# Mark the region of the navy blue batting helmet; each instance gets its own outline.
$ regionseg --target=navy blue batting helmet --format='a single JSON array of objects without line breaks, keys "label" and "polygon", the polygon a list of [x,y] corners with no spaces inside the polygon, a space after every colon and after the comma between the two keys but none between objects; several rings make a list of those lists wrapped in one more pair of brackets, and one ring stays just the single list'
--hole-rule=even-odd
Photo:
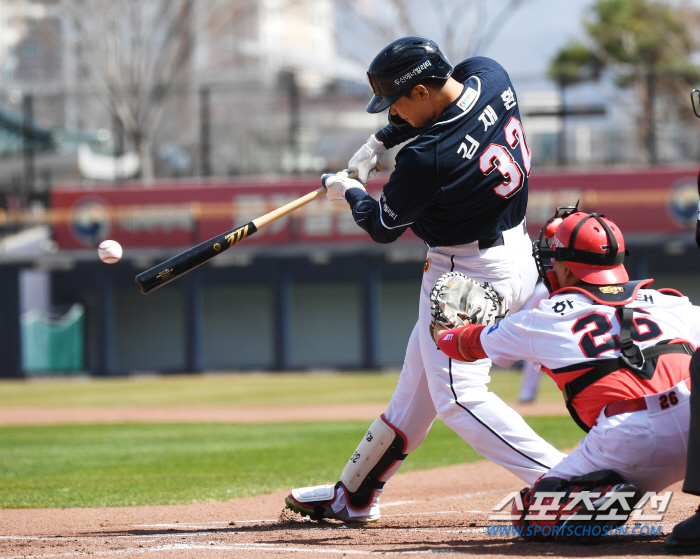
[{"label": "navy blue batting helmet", "polygon": [[370,113],[377,113],[384,110],[421,81],[427,78],[436,78],[447,79],[452,73],[453,69],[449,62],[436,43],[428,38],[420,36],[408,36],[396,40],[383,49],[374,59],[368,69],[367,76],[374,95],[365,109]]}]

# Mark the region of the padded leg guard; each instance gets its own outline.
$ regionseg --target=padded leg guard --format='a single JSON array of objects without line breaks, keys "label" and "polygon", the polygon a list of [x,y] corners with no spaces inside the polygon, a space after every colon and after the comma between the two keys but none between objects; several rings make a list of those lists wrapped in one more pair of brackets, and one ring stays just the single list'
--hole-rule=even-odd
[{"label": "padded leg guard", "polygon": [[567,543],[586,544],[593,543],[613,528],[625,524],[641,495],[641,491],[635,486],[626,482],[613,470],[603,470],[565,480],[560,478],[542,478],[531,488],[524,488],[520,494],[521,499],[514,502],[512,509],[513,516],[519,515],[519,519],[513,521],[514,526],[519,527],[524,539]]},{"label": "padded leg guard", "polygon": [[406,439],[404,435],[388,423],[382,414],[370,427],[344,469],[340,479],[346,493],[349,505],[354,508],[361,509],[369,506],[373,499],[376,490],[384,488],[384,481],[380,481],[383,475],[399,461],[403,461],[406,457]]}]

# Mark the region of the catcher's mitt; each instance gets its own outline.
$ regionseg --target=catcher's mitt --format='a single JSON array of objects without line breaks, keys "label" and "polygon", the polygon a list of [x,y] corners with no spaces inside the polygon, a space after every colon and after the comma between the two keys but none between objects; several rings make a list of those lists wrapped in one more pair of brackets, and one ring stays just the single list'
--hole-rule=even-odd
[{"label": "catcher's mitt", "polygon": [[486,282],[480,283],[460,272],[448,272],[439,277],[430,292],[431,312],[430,334],[435,340],[434,331],[437,324],[450,328],[467,324],[492,325],[504,318],[508,311],[505,307],[505,300]]}]

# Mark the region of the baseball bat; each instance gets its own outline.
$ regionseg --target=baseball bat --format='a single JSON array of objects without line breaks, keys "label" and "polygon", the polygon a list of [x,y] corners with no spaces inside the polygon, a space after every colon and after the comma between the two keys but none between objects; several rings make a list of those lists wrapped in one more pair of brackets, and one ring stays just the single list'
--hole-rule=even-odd
[{"label": "baseball bat", "polygon": [[[142,294],[148,294],[199,266],[244,240],[263,228],[303,206],[325,195],[327,187],[323,186],[318,189],[305,195],[246,224],[216,236],[189,249],[137,275],[135,280]],[[357,178],[357,172],[345,170],[350,178]]]}]

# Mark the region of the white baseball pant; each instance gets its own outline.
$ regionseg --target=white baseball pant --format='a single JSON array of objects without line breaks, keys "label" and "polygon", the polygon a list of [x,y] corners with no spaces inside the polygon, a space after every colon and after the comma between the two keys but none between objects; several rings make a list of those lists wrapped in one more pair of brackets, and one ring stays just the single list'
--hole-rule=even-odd
[{"label": "white baseball pant", "polygon": [[[606,417],[604,408],[597,419],[595,424],[573,452],[547,473],[546,477],[557,477],[565,479],[599,470],[610,469],[620,474],[625,481],[632,483],[644,491],[660,491],[685,477],[688,436],[690,421],[690,391],[684,381],[669,390],[645,397],[647,409]],[[671,391],[675,397],[669,398]]]},{"label": "white baseball pant", "polygon": [[[510,313],[516,312],[532,294],[537,280],[537,270],[532,254],[532,245],[523,224],[503,233],[503,245],[480,250],[477,242],[458,246],[429,248],[420,297],[419,317],[409,340],[405,360],[397,386],[385,414],[388,421],[407,437],[407,453],[414,451],[424,440],[436,415],[484,457],[504,467],[529,485],[566,456],[536,434],[517,413],[487,388],[491,360],[485,359],[471,363],[452,361],[437,348],[429,333],[429,324],[431,319],[429,293],[439,276],[450,271],[459,271],[478,281],[488,281],[498,293],[505,297]],[[400,461],[380,479],[385,482],[400,468]]]}]

